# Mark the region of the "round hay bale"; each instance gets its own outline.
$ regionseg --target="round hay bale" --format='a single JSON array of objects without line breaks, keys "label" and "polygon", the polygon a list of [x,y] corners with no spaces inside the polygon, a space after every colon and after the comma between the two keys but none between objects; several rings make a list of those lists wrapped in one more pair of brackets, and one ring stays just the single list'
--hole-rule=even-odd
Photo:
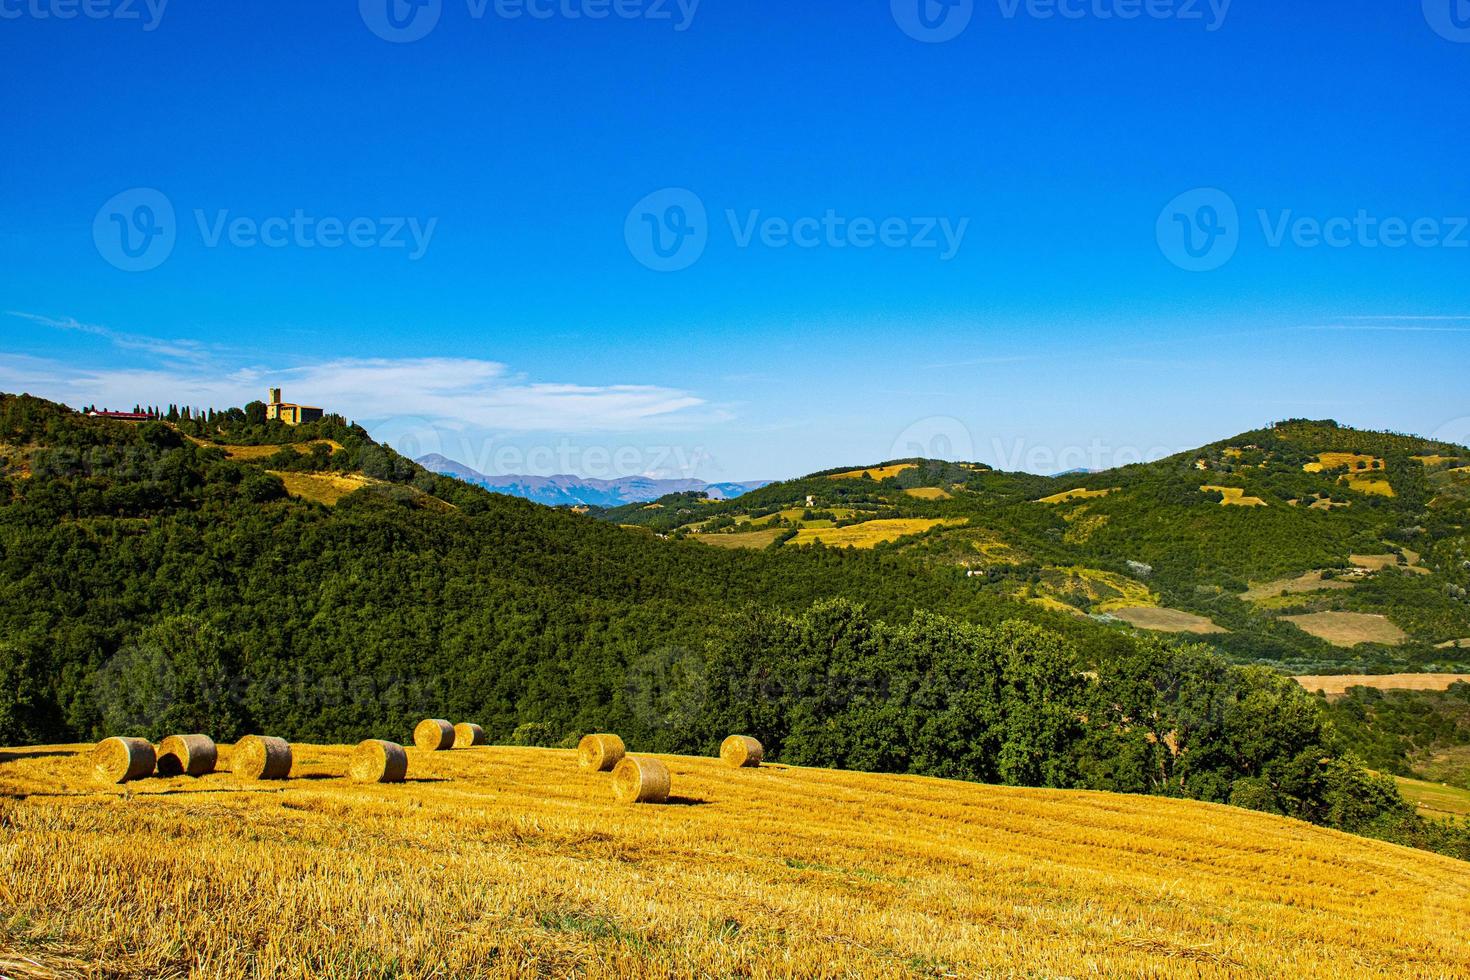
[{"label": "round hay bale", "polygon": [[103,782],[119,784],[153,775],[156,763],[156,754],[152,744],[145,739],[126,737],[112,737],[104,740],[95,747],[92,758],[96,777]]},{"label": "round hay bale", "polygon": [[470,723],[459,723],[454,726],[454,748],[465,748],[483,745],[487,744],[487,739],[480,725]]},{"label": "round hay bale", "polygon": [[613,771],[612,783],[614,796],[620,803],[665,803],[668,798],[671,784],[670,775],[664,764],[654,759],[633,757],[622,758]]},{"label": "round hay bale", "polygon": [[408,759],[405,749],[400,745],[382,740],[370,739],[362,742],[354,749],[350,760],[349,773],[352,779],[361,782],[396,783],[404,781],[408,766]]},{"label": "round hay bale", "polygon": [[625,747],[620,737],[614,734],[591,734],[581,739],[578,746],[578,758],[580,767],[586,770],[601,772],[611,771],[625,755]]},{"label": "round hay bale", "polygon": [[723,741],[720,750],[720,758],[728,765],[736,768],[759,767],[763,758],[763,744],[753,737],[738,735],[731,735]]},{"label": "round hay bale", "polygon": [[414,731],[414,742],[417,747],[426,751],[435,751],[448,750],[455,745],[455,728],[449,722],[439,719],[425,719],[418,724]]},{"label": "round hay bale", "polygon": [[157,764],[159,775],[170,777],[185,775],[196,778],[214,772],[218,761],[217,747],[209,736],[201,734],[175,735],[166,737],[158,748]]},{"label": "round hay bale", "polygon": [[233,772],[246,778],[261,780],[283,780],[289,777],[292,766],[292,754],[290,746],[284,739],[274,737],[250,735],[241,739],[234,748],[232,756]]}]

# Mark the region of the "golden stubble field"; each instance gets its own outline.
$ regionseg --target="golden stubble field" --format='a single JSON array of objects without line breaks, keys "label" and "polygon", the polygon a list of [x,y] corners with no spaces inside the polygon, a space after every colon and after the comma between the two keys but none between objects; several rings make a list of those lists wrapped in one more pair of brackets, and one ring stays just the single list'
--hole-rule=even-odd
[{"label": "golden stubble field", "polygon": [[673,805],[626,807],[612,803],[607,776],[581,773],[570,751],[488,747],[433,754],[411,749],[410,783],[390,787],[346,782],[347,748],[299,746],[290,782],[256,785],[227,773],[105,787],[91,781],[85,746],[0,752],[0,909],[0,973],[12,977],[380,977],[1297,976],[1470,976],[1470,864],[1231,808],[1152,798],[1001,788],[943,781],[780,767],[732,771],[716,760],[661,756],[673,773]]}]

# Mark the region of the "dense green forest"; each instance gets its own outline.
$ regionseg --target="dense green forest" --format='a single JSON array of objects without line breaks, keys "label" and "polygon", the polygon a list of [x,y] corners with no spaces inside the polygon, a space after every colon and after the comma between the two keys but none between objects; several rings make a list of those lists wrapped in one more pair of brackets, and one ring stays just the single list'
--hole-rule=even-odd
[{"label": "dense green forest", "polygon": [[[784,761],[1039,785],[1156,793],[1231,802],[1470,857],[1465,831],[1420,823],[1387,781],[1368,775],[1325,719],[1318,701],[1269,671],[1239,668],[1198,647],[1150,639],[982,587],[949,565],[916,560],[902,549],[714,549],[688,535],[632,529],[502,496],[424,471],[339,418],[294,428],[266,420],[257,405],[133,424],[91,418],[25,395],[0,399],[0,745],[201,729],[224,741],[255,730],[301,740],[404,739],[421,716],[477,720],[495,740],[562,745],[590,730],[616,729],[637,749],[706,752],[734,728],[757,735]],[[361,487],[328,506],[286,492],[292,474],[358,474]]]}]

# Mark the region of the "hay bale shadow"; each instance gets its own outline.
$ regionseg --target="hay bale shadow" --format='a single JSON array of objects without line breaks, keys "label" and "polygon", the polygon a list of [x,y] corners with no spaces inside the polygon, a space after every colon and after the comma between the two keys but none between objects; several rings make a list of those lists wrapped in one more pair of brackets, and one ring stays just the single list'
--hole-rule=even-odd
[{"label": "hay bale shadow", "polygon": [[672,806],[696,806],[713,805],[713,801],[697,798],[673,795],[671,795],[665,800],[663,805]]}]

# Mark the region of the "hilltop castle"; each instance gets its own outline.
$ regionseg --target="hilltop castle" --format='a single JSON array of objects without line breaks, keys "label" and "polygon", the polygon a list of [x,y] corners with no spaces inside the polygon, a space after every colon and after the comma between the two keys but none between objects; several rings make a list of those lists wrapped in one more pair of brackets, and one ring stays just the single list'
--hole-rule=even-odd
[{"label": "hilltop castle", "polygon": [[279,420],[289,425],[295,425],[322,420],[324,412],[322,408],[283,402],[281,398],[282,389],[278,387],[269,388],[269,399],[266,406],[266,420]]}]

